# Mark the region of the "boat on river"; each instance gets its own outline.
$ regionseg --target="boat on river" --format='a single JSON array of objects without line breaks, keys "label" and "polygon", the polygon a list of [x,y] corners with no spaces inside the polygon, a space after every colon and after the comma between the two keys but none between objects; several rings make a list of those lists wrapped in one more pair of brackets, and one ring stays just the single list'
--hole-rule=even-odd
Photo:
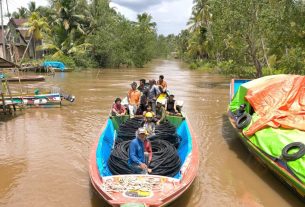
[{"label": "boat on river", "polygon": [[[36,76],[23,76],[17,77],[19,76],[11,77],[7,77],[6,80],[7,81],[10,82],[25,82],[40,81],[45,81],[45,77],[40,75]],[[5,80],[6,79],[2,78],[2,82],[4,82]]]},{"label": "boat on river", "polygon": [[296,75],[272,75],[253,80],[241,79],[232,79],[230,86],[230,103],[228,109],[228,113],[229,119],[232,125],[237,131],[242,142],[256,159],[270,170],[285,184],[293,191],[305,202],[305,127],[305,107],[305,92],[304,88],[305,82],[305,77]]},{"label": "boat on river", "polygon": [[177,153],[181,162],[180,168],[178,168],[178,172],[172,176],[166,176],[147,174],[128,174],[112,175],[108,162],[117,140],[117,136],[119,127],[130,119],[128,115],[118,117],[114,116],[109,117],[102,128],[100,135],[95,142],[92,149],[89,162],[89,170],[91,182],[96,191],[111,205],[116,207],[131,203],[139,203],[143,206],[150,207],[164,206],[175,200],[189,188],[197,175],[199,163],[199,155],[197,142],[190,124],[186,117],[182,116],[167,116],[166,118],[168,122],[176,127],[176,132],[181,138],[180,143],[177,148]]},{"label": "boat on river", "polygon": [[71,72],[74,70],[71,68],[67,68],[63,62],[57,61],[46,61],[44,62],[43,62],[42,66],[46,72],[47,71],[52,70],[56,72]]},{"label": "boat on river", "polygon": [[[33,95],[15,96],[9,97],[11,96],[6,96],[4,100],[5,100],[5,105],[11,105],[24,106],[32,108],[56,108],[61,107],[61,94],[59,93],[55,93],[53,94],[45,94]],[[3,101],[1,99],[0,104],[1,107],[3,105]]]}]

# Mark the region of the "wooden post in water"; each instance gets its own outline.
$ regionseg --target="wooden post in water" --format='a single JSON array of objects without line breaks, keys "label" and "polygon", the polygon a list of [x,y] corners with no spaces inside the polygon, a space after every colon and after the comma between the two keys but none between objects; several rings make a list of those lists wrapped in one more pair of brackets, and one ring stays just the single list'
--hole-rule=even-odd
[{"label": "wooden post in water", "polygon": [[8,93],[11,100],[14,111],[15,113],[16,111],[16,107],[14,103],[13,104],[13,99],[10,89],[7,79],[5,77],[5,81]]}]

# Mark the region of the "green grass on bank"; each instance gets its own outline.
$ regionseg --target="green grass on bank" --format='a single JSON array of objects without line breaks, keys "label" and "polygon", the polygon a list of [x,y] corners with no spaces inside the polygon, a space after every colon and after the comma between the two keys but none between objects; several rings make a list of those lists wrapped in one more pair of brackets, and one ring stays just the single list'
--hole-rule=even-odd
[{"label": "green grass on bank", "polygon": [[[189,63],[189,67],[191,70],[195,70],[202,71],[209,73],[220,74],[230,77],[243,78],[255,78],[256,76],[256,70],[254,66],[248,65],[246,66],[237,64],[232,61],[223,61],[218,63],[214,62],[204,61],[199,61],[195,62]],[[287,73],[286,69],[273,68],[263,67],[263,76],[269,75],[273,75],[278,74]]]}]

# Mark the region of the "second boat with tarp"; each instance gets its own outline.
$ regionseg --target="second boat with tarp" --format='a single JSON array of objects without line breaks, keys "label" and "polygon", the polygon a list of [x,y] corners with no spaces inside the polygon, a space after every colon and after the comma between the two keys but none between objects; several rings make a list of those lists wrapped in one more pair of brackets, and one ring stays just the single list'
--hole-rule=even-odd
[{"label": "second boat with tarp", "polygon": [[230,97],[231,101],[228,110],[229,119],[238,132],[242,141],[253,155],[262,163],[272,171],[285,183],[305,201],[305,104],[305,77],[296,75],[274,75],[252,80],[248,80],[232,79],[231,86]]},{"label": "second boat with tarp", "polygon": [[102,129],[99,137],[94,144],[90,157],[89,166],[89,171],[92,184],[98,193],[112,206],[121,206],[132,205],[129,203],[139,203],[132,206],[142,206],[151,207],[164,206],[175,200],[190,187],[197,174],[199,163],[199,154],[196,139],[189,122],[185,116],[166,116],[167,121],[162,124],[156,126],[155,135],[149,138],[152,146],[153,155],[148,167],[153,171],[149,174],[135,174],[129,169],[128,162],[128,151],[130,140],[134,138],[137,130],[141,125],[143,118],[136,117],[131,119],[128,115],[123,116],[110,116],[106,121]]}]

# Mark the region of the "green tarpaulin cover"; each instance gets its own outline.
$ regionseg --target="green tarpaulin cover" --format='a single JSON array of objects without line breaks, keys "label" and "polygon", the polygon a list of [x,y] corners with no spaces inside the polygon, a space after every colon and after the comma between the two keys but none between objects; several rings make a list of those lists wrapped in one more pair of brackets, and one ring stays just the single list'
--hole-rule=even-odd
[{"label": "green tarpaulin cover", "polygon": [[[277,158],[281,158],[282,150],[285,146],[293,142],[301,142],[305,144],[305,132],[296,129],[292,129],[274,128],[269,127],[255,133],[254,135],[249,138],[252,143],[267,154],[273,157]],[[305,184],[305,156],[304,156],[297,160],[287,162],[287,164],[296,176]],[[255,122],[259,117],[255,114],[253,114],[252,118]],[[293,153],[296,151],[292,150],[288,153]],[[250,125],[244,129],[245,131]]]},{"label": "green tarpaulin cover", "polygon": [[[256,132],[253,136],[249,137],[250,141],[261,150],[267,154],[271,156],[279,159],[281,158],[282,150],[285,146],[293,142],[303,142],[305,145],[305,131],[294,129],[288,129],[267,127],[263,129]],[[246,111],[249,112],[250,107],[248,102],[244,98],[247,94],[248,89],[255,85],[257,86],[262,84],[269,79],[276,76],[270,76],[259,79],[254,80],[241,85],[238,90],[231,102],[229,108],[233,113],[238,109],[240,105],[245,103],[248,106]],[[288,166],[295,175],[305,184],[305,155],[299,159],[294,161],[287,162]],[[251,124],[243,130],[245,131],[251,126],[253,122],[259,119],[258,115],[254,113],[252,117]],[[293,153],[296,151],[292,150],[288,153]]]}]

